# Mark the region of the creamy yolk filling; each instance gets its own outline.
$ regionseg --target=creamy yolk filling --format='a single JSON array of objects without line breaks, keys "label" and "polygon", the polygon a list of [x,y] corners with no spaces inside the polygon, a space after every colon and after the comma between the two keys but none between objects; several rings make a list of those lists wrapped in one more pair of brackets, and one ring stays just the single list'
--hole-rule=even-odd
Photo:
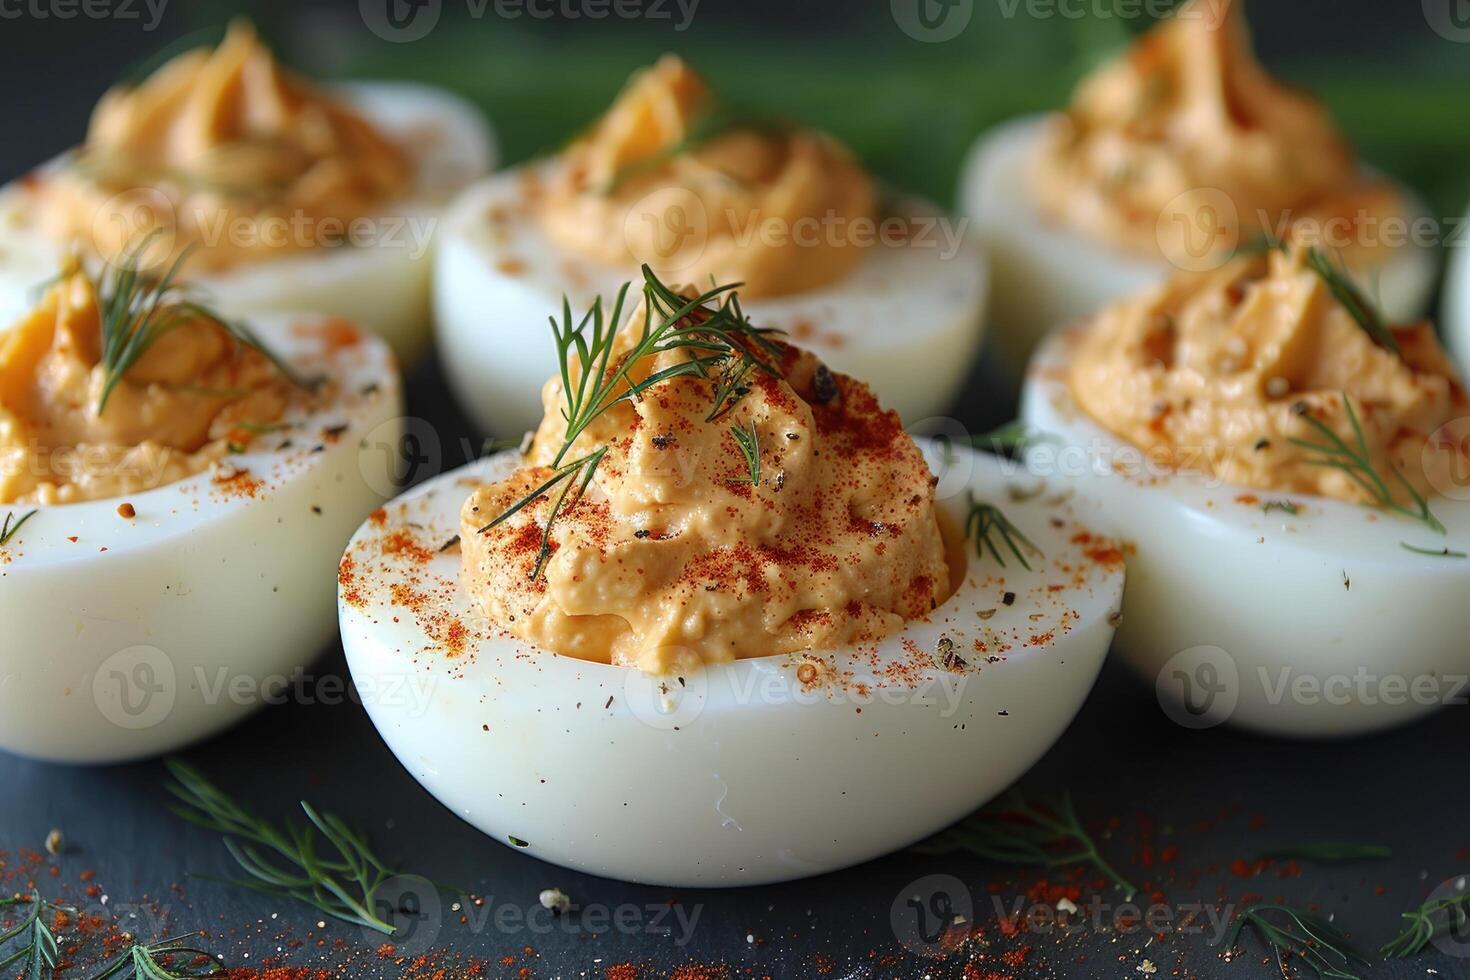
[{"label": "creamy yolk filling", "polygon": [[70,165],[45,180],[41,223],[56,239],[84,242],[106,257],[122,256],[144,233],[163,230],[177,253],[192,245],[191,268],[216,270],[315,246],[324,236],[299,232],[330,219],[346,225],[408,191],[414,174],[409,157],[363,118],[280,66],[248,25],[237,21],[214,51],[200,49],[175,57],[137,87],[118,87],[105,94],[95,109],[85,142]]},{"label": "creamy yolk filling", "polygon": [[1352,447],[1357,442],[1344,398],[1351,400],[1374,472],[1401,494],[1389,468],[1395,468],[1423,495],[1446,483],[1464,464],[1456,441],[1435,438],[1436,429],[1466,414],[1466,392],[1428,323],[1392,330],[1399,353],[1377,344],[1332,293],[1323,277],[1307,263],[1307,249],[1237,258],[1209,274],[1187,275],[1100,313],[1079,336],[1066,375],[1074,399],[1092,418],[1170,467],[1210,472],[1230,485],[1317,494],[1354,502],[1372,502],[1372,498],[1347,472],[1310,462],[1319,455],[1292,443],[1292,438],[1323,442],[1302,415],[1320,420]]},{"label": "creamy yolk filling", "polygon": [[79,272],[68,276],[49,289],[39,305],[0,336],[0,503],[58,504],[112,497],[153,488],[196,474],[227,455],[230,442],[249,442],[252,430],[281,418],[292,396],[291,388],[264,354],[239,343],[216,324],[204,318],[183,322],[162,334],[112,389],[102,412],[96,411],[107,379],[101,356],[100,312],[92,284]]},{"label": "creamy yolk filling", "polygon": [[[873,181],[846,149],[826,135],[810,131],[716,123],[719,113],[705,84],[678,57],[668,56],[636,75],[592,132],[566,149],[555,177],[541,196],[538,211],[551,239],[573,253],[618,267],[645,261],[661,276],[685,282],[741,282],[744,297],[775,296],[818,288],[843,278],[862,257],[861,247],[840,226],[873,220],[878,206]],[[833,226],[837,233],[793,234],[800,228]]]},{"label": "creamy yolk filling", "polygon": [[[1327,229],[1350,260],[1372,244],[1371,236],[1350,233],[1361,223],[1366,227],[1403,213],[1403,203],[1391,185],[1362,179],[1352,152],[1318,102],[1273,80],[1254,57],[1240,2],[1230,3],[1222,18],[1216,4],[1195,0],[1138,40],[1125,54],[1085,79],[1042,143],[1032,175],[1035,198],[1052,219],[1125,249],[1150,254],[1193,255],[1266,237],[1283,240],[1293,224],[1297,241],[1316,229]],[[1215,206],[1222,193],[1233,207]]]},{"label": "creamy yolk filling", "polygon": [[[551,476],[553,459],[566,434],[560,377],[549,380],[543,390],[544,416],[522,468],[503,481],[478,488],[462,507],[462,582],[493,623],[547,651],[660,673],[697,664],[872,641],[896,631],[906,620],[927,615],[950,593],[949,570],[934,506],[933,477],[895,413],[883,410],[865,384],[829,371],[812,355],[782,344],[781,378],[756,372],[748,392],[725,418],[710,422],[711,382],[697,377],[676,377],[608,410],[574,443],[567,461],[605,444],[610,450],[585,493],[564,508],[550,531],[551,555],[541,576],[532,577],[551,501],[546,494],[488,532],[483,527]],[[752,486],[750,468],[730,430],[754,426],[760,453],[760,484]],[[688,357],[676,350],[634,364],[635,382]]]}]

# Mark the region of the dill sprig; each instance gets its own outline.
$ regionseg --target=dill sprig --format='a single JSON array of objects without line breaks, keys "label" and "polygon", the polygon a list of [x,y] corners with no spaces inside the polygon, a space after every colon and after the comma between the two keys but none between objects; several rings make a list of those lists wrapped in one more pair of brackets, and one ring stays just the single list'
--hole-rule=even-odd
[{"label": "dill sprig", "polygon": [[[174,780],[165,787],[179,801],[168,808],[181,818],[224,835],[227,850],[249,877],[224,879],[229,883],[268,894],[302,901],[335,918],[391,935],[397,928],[373,912],[375,894],[384,883],[398,874],[376,857],[364,835],[350,829],[338,816],[320,813],[304,800],[299,803],[310,823],[303,827],[287,824],[281,829],[251,814],[208,781],[201,773],[179,760],[167,760],[167,767]],[[324,839],[336,853],[336,858],[318,854],[319,839]]]},{"label": "dill sprig", "polygon": [[731,426],[730,433],[743,456],[747,466],[751,486],[758,486],[760,481],[760,449],[758,439],[758,432],[755,424],[752,420],[747,428],[737,425]]},{"label": "dill sprig", "polygon": [[1056,868],[1082,864],[1090,865],[1113,882],[1129,901],[1136,892],[1135,886],[1108,862],[1077,816],[1069,794],[1065,793],[1037,804],[1029,803],[1019,790],[1013,789],[1003,797],[962,821],[913,847],[916,852],[931,854],[966,852],[995,861],[1046,868]]},{"label": "dill sprig", "polygon": [[1400,503],[1384,480],[1373,467],[1363,430],[1347,393],[1341,394],[1356,445],[1351,446],[1331,428],[1312,415],[1304,402],[1297,405],[1297,414],[1327,441],[1321,443],[1294,437],[1288,438],[1292,444],[1321,455],[1307,460],[1308,464],[1332,467],[1346,474],[1372,497],[1376,506],[1421,522],[1439,534],[1447,533],[1445,526],[1433,515],[1426,500],[1394,465],[1389,464],[1390,471],[1413,503],[1412,508]]},{"label": "dill sprig", "polygon": [[725,107],[716,107],[705,112],[695,118],[682,138],[665,145],[649,155],[619,168],[605,181],[592,190],[599,195],[611,195],[632,179],[656,171],[678,157],[691,152],[721,136],[742,129],[776,131],[781,128],[779,124],[749,113]]},{"label": "dill sprig", "polygon": [[179,273],[189,254],[187,249],[174,259],[161,277],[150,276],[141,269],[141,261],[158,234],[154,231],[125,252],[116,263],[108,263],[93,283],[99,309],[101,329],[101,358],[104,380],[96,411],[100,416],[117,384],[161,337],[185,323],[202,320],[220,327],[236,342],[262,353],[287,380],[300,387],[313,387],[319,379],[304,378],[262,343],[246,326],[229,321],[201,303],[185,284],[178,282]]},{"label": "dill sprig", "polygon": [[1316,861],[1342,861],[1387,859],[1393,855],[1391,849],[1380,845],[1364,845],[1334,842],[1288,845],[1261,852],[1259,857],[1267,859],[1296,859]]},{"label": "dill sprig", "polygon": [[1335,262],[1322,249],[1309,245],[1305,250],[1307,264],[1318,276],[1334,298],[1374,343],[1398,356],[1402,353],[1393,332],[1373,301],[1366,296],[1340,262]]},{"label": "dill sprig", "polygon": [[0,546],[8,545],[24,524],[38,512],[33,509],[23,515],[18,520],[14,520],[14,511],[8,511],[4,520],[0,527]]},{"label": "dill sprig", "polygon": [[1060,438],[1054,434],[1040,431],[1033,428],[1020,419],[1016,419],[1002,425],[989,432],[971,437],[970,442],[974,448],[989,451],[996,454],[1014,455],[1023,452],[1032,445],[1045,442],[1061,442]]},{"label": "dill sprig", "polygon": [[[1021,545],[1041,558],[1044,554],[994,505],[977,501],[971,491],[968,495],[969,508],[964,527],[965,537],[974,539],[978,559],[983,560],[988,549],[1002,567],[1007,565],[1000,544],[1005,545],[1027,571],[1032,569],[1020,547]],[[999,535],[999,544],[992,535]]]},{"label": "dill sprig", "polygon": [[1335,980],[1360,980],[1359,975],[1348,970],[1353,965],[1368,965],[1369,961],[1356,951],[1341,932],[1322,918],[1287,906],[1274,904],[1256,904],[1239,913],[1231,930],[1222,943],[1227,948],[1234,948],[1245,926],[1251,926],[1273,950],[1282,977],[1289,976],[1286,965],[1287,956],[1295,956],[1319,977]]},{"label": "dill sprig", "polygon": [[13,896],[0,900],[0,907],[9,907],[29,903],[31,909],[17,925],[0,935],[0,952],[18,940],[24,940],[17,949],[7,955],[0,956],[0,974],[15,977],[14,969],[20,968],[19,976],[25,980],[45,980],[54,975],[59,958],[57,937],[46,919],[47,913],[72,912],[69,908],[42,899],[37,891],[32,891],[29,896]]},{"label": "dill sprig", "polygon": [[215,974],[221,967],[208,951],[190,944],[197,933],[190,934],[149,944],[133,943],[89,980],[107,980],[111,978],[130,978],[134,980],[195,980]]},{"label": "dill sprig", "polygon": [[[681,376],[709,379],[713,389],[707,423],[725,416],[750,390],[747,379],[756,370],[778,377],[778,351],[768,336],[779,331],[753,327],[740,307],[735,284],[715,286],[693,298],[682,297],[660,281],[646,264],[642,267],[644,312],[639,339],[614,362],[613,352],[623,324],[622,313],[630,286],[620,288],[610,314],[605,316],[600,296],[580,321],[574,321],[569,301],[564,299],[561,323],[550,320],[558,356],[564,399],[561,411],[567,426],[563,441],[551,463],[552,476],[478,530],[484,534],[560,486],[544,526],[539,554],[529,577],[538,578],[550,553],[552,528],[568,501],[586,491],[611,446],[603,445],[571,461],[565,460],[576,441],[598,417],[621,402],[639,400],[647,390]],[[686,351],[689,357],[635,381],[633,369],[647,358],[674,351]],[[577,361],[579,377],[572,382],[572,357]]]},{"label": "dill sprig", "polygon": [[1444,935],[1462,930],[1470,923],[1470,890],[1445,898],[1426,902],[1401,916],[1408,923],[1401,933],[1380,948],[1382,955],[1391,958],[1405,958],[1419,953],[1435,940]]},{"label": "dill sprig", "polygon": [[1273,511],[1280,511],[1292,516],[1298,516],[1300,512],[1300,506],[1291,500],[1268,500],[1262,506],[1262,513],[1269,514]]},{"label": "dill sprig", "polygon": [[1445,547],[1437,549],[1420,547],[1401,541],[1400,545],[1403,549],[1413,553],[1433,557],[1440,557],[1461,559],[1469,557],[1466,552],[1455,550]]}]

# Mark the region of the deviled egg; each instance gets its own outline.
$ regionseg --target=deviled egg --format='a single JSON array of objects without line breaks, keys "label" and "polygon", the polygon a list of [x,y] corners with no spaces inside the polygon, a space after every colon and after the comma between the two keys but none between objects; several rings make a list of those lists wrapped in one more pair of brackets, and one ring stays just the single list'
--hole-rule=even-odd
[{"label": "deviled egg", "polygon": [[1392,328],[1322,251],[1295,247],[1236,259],[1209,273],[1184,274],[1052,337],[1034,359],[1023,396],[1023,418],[1035,430],[1027,465],[1050,478],[1073,479],[1130,544],[1128,580],[1117,650],[1158,687],[1171,713],[1193,725],[1227,720],[1260,731],[1296,735],[1347,735],[1406,721],[1461,696],[1469,667],[1470,497],[1464,484],[1470,401],[1428,323]]},{"label": "deviled egg", "polygon": [[635,76],[602,119],[557,157],[494,176],[463,195],[446,216],[435,265],[434,294],[438,348],[452,391],[478,425],[501,436],[518,436],[539,422],[539,380],[556,370],[555,351],[547,342],[544,317],[568,296],[575,309],[614,292],[644,262],[666,280],[706,286],[712,281],[741,283],[741,298],[763,323],[785,331],[837,368],[863,377],[909,422],[942,412],[956,396],[979,345],[987,283],[983,257],[960,223],[926,202],[883,192],[847,150],[825,134],[736,116],[718,105],[702,81],[680,60],[670,55]]},{"label": "deviled egg", "polygon": [[423,695],[373,699],[367,710],[404,767],[456,813],[500,842],[562,865],[629,880],[679,885],[746,885],[816,874],[870,858],[926,836],[1001,792],[1061,734],[1091,687],[1112,636],[1123,584],[1121,548],[1076,521],[1063,494],[973,450],[916,443],[864,384],[828,369],[812,354],[762,334],[720,289],[695,297],[666,290],[650,273],[641,305],[618,329],[606,311],[576,329],[585,345],[543,388],[544,419],[526,450],[493,456],[414,488],[361,527],[341,562],[339,602],[343,642],[356,683]]},{"label": "deviled egg", "polygon": [[0,646],[0,749],[49,760],[98,764],[167,752],[228,725],[274,696],[332,637],[332,576],[343,540],[391,490],[388,456],[358,447],[369,432],[392,445],[401,413],[400,383],[387,346],[336,317],[262,316],[247,329],[211,315],[173,286],[142,280],[130,266],[93,280],[76,268],[67,271],[31,310],[0,335],[0,610],[7,638]]},{"label": "deviled egg", "polygon": [[188,273],[222,314],[240,317],[272,312],[332,314],[368,327],[388,341],[404,363],[412,362],[427,349],[432,236],[446,201],[492,169],[494,152],[489,128],[475,108],[449,93],[416,84],[364,82],[322,89],[282,67],[246,23],[237,22],[218,47],[181,53],[136,86],[117,86],[98,102],[84,144],[0,190],[0,322],[10,322],[34,301],[36,290],[68,252],[115,261],[145,235],[156,233],[146,262],[159,271],[188,248]]},{"label": "deviled egg", "polygon": [[1018,373],[1045,333],[1182,270],[1201,271],[1219,267],[1240,247],[1288,238],[1321,244],[1342,254],[1358,281],[1396,322],[1420,316],[1429,302],[1436,271],[1435,253],[1416,231],[1428,212],[1411,191],[1362,166],[1319,103],[1269,77],[1253,54],[1241,2],[1224,4],[1194,0],[1135,42],[1130,49],[1083,80],[1064,113],[1010,121],[979,139],[964,168],[959,196],[988,250],[996,279],[993,313],[996,343]]}]

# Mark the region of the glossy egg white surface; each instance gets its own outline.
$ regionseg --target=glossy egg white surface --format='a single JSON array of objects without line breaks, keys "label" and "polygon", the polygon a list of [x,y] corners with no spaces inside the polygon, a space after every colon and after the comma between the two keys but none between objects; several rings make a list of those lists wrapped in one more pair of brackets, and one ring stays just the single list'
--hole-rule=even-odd
[{"label": "glossy egg white surface", "polygon": [[[361,82],[338,87],[335,92],[411,155],[417,168],[414,189],[403,199],[386,205],[382,214],[348,230],[360,244],[295,251],[286,256],[192,278],[210,296],[212,307],[227,315],[250,317],[271,313],[302,312],[338,316],[368,327],[388,342],[402,363],[413,364],[428,350],[431,319],[429,309],[433,243],[444,206],[459,190],[493,170],[496,149],[491,129],[478,110],[461,98],[433,87],[409,83]],[[35,302],[37,285],[53,275],[67,246],[46,237],[34,223],[31,180],[24,178],[0,189],[0,330]],[[156,206],[162,196],[141,191],[132,196],[140,210]],[[38,169],[40,175],[65,162],[60,158]],[[306,234],[328,234],[326,227]]]},{"label": "glossy egg white surface", "polygon": [[[1070,480],[1130,548],[1123,618],[1115,648],[1157,691],[1164,710],[1179,723],[1198,728],[1226,722],[1262,732],[1293,736],[1346,736],[1400,724],[1464,697],[1470,669],[1470,559],[1412,553],[1403,544],[1430,550],[1470,551],[1470,487],[1453,487],[1429,500],[1434,513],[1449,530],[1444,537],[1416,521],[1329,498],[1232,486],[1200,474],[1170,472],[1094,422],[1074,403],[1063,373],[1077,331],[1060,331],[1042,346],[1032,364],[1023,393],[1022,418],[1040,436],[1027,453],[1028,468],[1052,480]],[[1299,513],[1264,509],[1267,502],[1291,503]]]},{"label": "glossy egg white surface", "polygon": [[[1012,521],[1046,554],[1025,571],[1008,552],[1007,568],[968,552],[968,569],[955,594],[932,615],[871,647],[740,660],[675,678],[559,656],[492,629],[460,587],[458,549],[440,550],[458,532],[460,507],[474,486],[515,469],[516,454],[493,456],[424,484],[390,504],[383,519],[363,525],[344,556],[339,603],[342,635],[352,675],[383,738],[405,767],[448,808],[496,840],[558,865],[624,880],[682,886],[750,885],[823,873],[906,846],[964,816],[1010,785],[1064,732],[1093,684],[1111,639],[1124,579],[1114,544],[1078,527],[1069,504],[1010,464],[957,447],[950,456],[926,442],[943,513],[951,522],[964,520],[966,489],[1001,504]],[[1012,486],[1023,487],[1025,500],[1011,500]]]},{"label": "glossy egg white surface", "polygon": [[[546,176],[552,163],[496,175],[465,193],[445,217],[433,274],[437,348],[453,393],[462,407],[483,430],[511,439],[536,426],[541,418],[540,386],[559,369],[546,315],[561,311],[564,294],[578,318],[600,294],[609,308],[621,284],[634,279],[633,299],[641,282],[637,267],[616,268],[564,254],[546,235],[524,200],[527,178]],[[760,326],[783,329],[835,369],[866,380],[884,402],[910,423],[945,412],[956,398],[977,353],[982,336],[988,277],[978,244],[930,205],[912,199],[901,202],[915,234],[907,246],[876,246],[843,281],[798,295],[741,300],[743,308]]]},{"label": "glossy egg white surface", "polygon": [[1442,335],[1463,376],[1470,373],[1470,256],[1466,255],[1470,228],[1470,215],[1466,215],[1460,234],[1448,242],[1448,257],[1443,288],[1440,322]]},{"label": "glossy egg white surface", "polygon": [[[1024,370],[1028,357],[1049,331],[1090,315],[1111,302],[1167,279],[1181,269],[1162,257],[1152,258],[1123,251],[1056,223],[1034,201],[1030,180],[1030,165],[1050,117],[1037,114],[1005,123],[980,136],[964,163],[958,195],[961,211],[973,219],[975,232],[985,247],[995,281],[991,313],[994,343],[1017,377]],[[1432,297],[1438,264],[1434,248],[1408,242],[1369,275],[1363,283],[1392,322],[1409,322],[1423,315]],[[1429,212],[1407,188],[1399,187],[1413,220]],[[1228,246],[1220,255],[1220,264],[1230,255]]]},{"label": "glossy egg white surface", "polygon": [[[393,492],[390,454],[401,426],[402,388],[389,350],[370,335],[342,348],[340,325],[310,317],[276,317],[251,321],[258,337],[289,361],[318,367],[329,349],[326,373],[339,392],[310,413],[295,408],[281,420],[290,427],[258,436],[247,451],[187,480],[113,499],[40,507],[0,549],[0,618],[7,638],[0,646],[0,749],[45,760],[101,764],[163,754],[219,731],[281,693],[291,675],[307,667],[334,635],[333,583],[342,545],[367,514]],[[0,514],[25,515],[29,505],[0,504]],[[129,519],[118,510],[124,502],[136,513]]]}]

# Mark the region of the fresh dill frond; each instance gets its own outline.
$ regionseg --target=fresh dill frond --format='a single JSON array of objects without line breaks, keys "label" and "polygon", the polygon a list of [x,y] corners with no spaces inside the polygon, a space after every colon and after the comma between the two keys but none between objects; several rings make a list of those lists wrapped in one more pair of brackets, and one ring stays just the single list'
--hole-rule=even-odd
[{"label": "fresh dill frond", "polygon": [[1289,441],[1300,448],[1319,454],[1306,462],[1336,469],[1344,473],[1371,496],[1376,506],[1420,522],[1439,534],[1447,534],[1446,528],[1431,511],[1427,501],[1391,462],[1389,470],[1412,502],[1412,507],[1400,503],[1382,477],[1374,469],[1363,431],[1349,397],[1344,390],[1341,395],[1349,422],[1353,431],[1354,445],[1350,445],[1331,428],[1311,414],[1306,403],[1298,403],[1297,414],[1324,438],[1324,443],[1290,436]]},{"label": "fresh dill frond", "polygon": [[8,511],[0,528],[0,546],[8,545],[26,522],[38,512],[33,509],[22,515],[18,520],[14,520],[14,511]]},{"label": "fresh dill frond", "polygon": [[1341,861],[1386,859],[1392,856],[1392,849],[1379,845],[1365,845],[1335,842],[1323,842],[1284,846],[1261,852],[1259,857],[1267,859],[1295,859],[1315,861]]},{"label": "fresh dill frond", "polygon": [[757,429],[753,420],[747,428],[736,425],[731,427],[730,432],[746,462],[751,486],[758,486],[760,482],[760,450]]},{"label": "fresh dill frond", "polygon": [[1403,549],[1413,553],[1433,557],[1440,557],[1462,559],[1469,557],[1466,552],[1451,549],[1447,547],[1436,549],[1419,547],[1401,541],[1400,545]]},{"label": "fresh dill frond", "polygon": [[[299,803],[309,822],[305,827],[289,824],[278,827],[251,814],[207,780],[201,773],[178,759],[165,762],[173,780],[165,786],[177,801],[168,808],[182,819],[222,834],[227,850],[248,877],[224,879],[229,883],[279,897],[297,899],[332,917],[390,935],[397,929],[375,912],[375,896],[383,884],[400,873],[390,869],[374,854],[365,836],[349,828],[338,816],[320,813],[304,800]],[[335,858],[317,851],[322,839],[337,853]]]},{"label": "fresh dill frond", "polygon": [[[711,409],[705,420],[712,423],[725,415],[751,390],[746,381],[757,370],[779,378],[779,351],[768,337],[780,331],[754,327],[743,313],[734,290],[738,284],[716,286],[690,299],[679,295],[658,279],[649,266],[642,266],[644,315],[638,340],[614,362],[613,351],[623,324],[623,311],[630,285],[620,288],[610,314],[605,315],[600,296],[580,321],[574,320],[569,301],[564,298],[561,322],[550,320],[557,351],[564,401],[561,412],[567,426],[563,441],[551,463],[552,476],[478,530],[483,534],[560,486],[542,532],[541,547],[529,577],[538,578],[550,553],[552,527],[573,493],[580,496],[590,484],[611,446],[603,445],[571,461],[565,460],[573,445],[595,420],[620,402],[638,400],[648,390],[679,377],[700,377],[712,383]],[[687,352],[687,358],[635,381],[633,370],[646,359],[674,351]],[[573,383],[572,361],[575,356],[579,377]]]},{"label": "fresh dill frond", "polygon": [[721,136],[743,129],[776,131],[782,128],[778,123],[751,113],[725,107],[716,107],[696,117],[682,138],[666,145],[648,156],[619,168],[610,178],[593,189],[594,194],[611,195],[632,179],[656,171],[678,157],[691,152]]},{"label": "fresh dill frond", "polygon": [[135,980],[196,980],[216,974],[220,969],[220,965],[211,953],[190,943],[199,933],[192,933],[150,944],[134,943],[112,960],[90,980],[108,980],[112,978]]},{"label": "fresh dill frond", "polygon": [[[969,508],[964,527],[966,539],[974,538],[977,558],[983,561],[987,548],[1001,566],[1005,568],[1006,562],[1000,545],[1004,544],[1027,571],[1032,568],[1022,551],[1020,545],[1038,556],[1044,557],[1041,551],[994,505],[977,501],[971,491],[968,495]],[[992,536],[999,535],[1000,543]]]},{"label": "fresh dill frond", "polygon": [[1305,248],[1307,265],[1317,274],[1333,297],[1375,344],[1401,357],[1401,351],[1391,328],[1375,303],[1360,289],[1341,262],[1336,262],[1323,250],[1315,246],[1309,246]]},{"label": "fresh dill frond", "polygon": [[1032,445],[1045,442],[1061,442],[1060,438],[1054,434],[1042,432],[1033,428],[1019,418],[1006,423],[986,433],[970,437],[970,442],[974,448],[989,451],[996,454],[1015,455],[1023,452]]},{"label": "fresh dill frond", "polygon": [[[42,899],[38,892],[32,891],[29,896],[13,896],[0,900],[0,907],[29,904],[30,910],[17,925],[0,935],[0,975],[15,977],[18,968],[21,980],[47,980],[55,974],[59,958],[57,936],[46,919],[46,915],[73,910]],[[3,951],[13,944],[19,946],[7,955]]]},{"label": "fresh dill frond", "polygon": [[1129,901],[1138,890],[1105,859],[1095,841],[1086,831],[1076,813],[1070,795],[1064,794],[1032,804],[1016,788],[968,818],[911,848],[919,853],[940,854],[963,852],[999,862],[1050,869],[1083,864],[1091,866],[1112,881]]},{"label": "fresh dill frond", "polygon": [[1370,964],[1368,960],[1356,951],[1342,933],[1321,917],[1283,905],[1273,904],[1257,904],[1249,907],[1239,913],[1231,930],[1222,943],[1227,948],[1235,947],[1242,932],[1249,925],[1273,950],[1282,977],[1290,976],[1286,964],[1288,957],[1295,957],[1319,977],[1334,980],[1361,980],[1359,974],[1349,971],[1350,966]]},{"label": "fresh dill frond", "polygon": [[187,323],[202,320],[220,327],[236,342],[263,354],[283,377],[299,387],[313,387],[320,380],[303,377],[267,347],[247,327],[227,319],[203,305],[187,286],[177,279],[188,254],[187,249],[174,260],[161,277],[150,276],[141,269],[142,260],[156,238],[156,232],[146,236],[113,263],[108,263],[93,281],[100,316],[101,358],[104,379],[96,410],[100,416],[117,384],[162,336]]},{"label": "fresh dill frond", "polygon": [[1268,500],[1262,506],[1262,513],[1269,514],[1274,511],[1280,511],[1292,516],[1298,516],[1300,512],[1299,505],[1292,501],[1288,500]]},{"label": "fresh dill frond", "polygon": [[1419,953],[1435,940],[1447,934],[1461,934],[1470,923],[1470,890],[1445,898],[1428,901],[1401,916],[1407,924],[1401,933],[1380,948],[1380,953],[1389,958],[1405,958]]}]

